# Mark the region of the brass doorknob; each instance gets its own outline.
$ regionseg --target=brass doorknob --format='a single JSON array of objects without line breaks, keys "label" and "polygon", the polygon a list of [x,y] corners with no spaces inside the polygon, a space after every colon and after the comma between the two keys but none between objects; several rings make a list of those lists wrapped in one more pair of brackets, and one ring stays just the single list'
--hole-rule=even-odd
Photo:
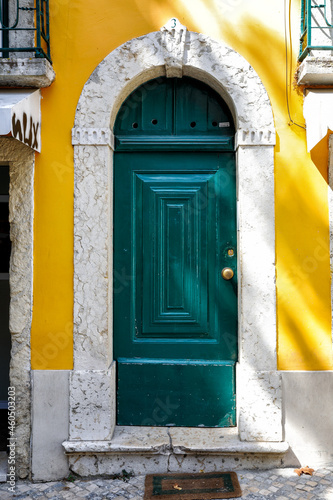
[{"label": "brass doorknob", "polygon": [[230,268],[229,267],[225,267],[221,272],[221,276],[226,280],[230,280],[232,279],[234,275],[234,271]]}]

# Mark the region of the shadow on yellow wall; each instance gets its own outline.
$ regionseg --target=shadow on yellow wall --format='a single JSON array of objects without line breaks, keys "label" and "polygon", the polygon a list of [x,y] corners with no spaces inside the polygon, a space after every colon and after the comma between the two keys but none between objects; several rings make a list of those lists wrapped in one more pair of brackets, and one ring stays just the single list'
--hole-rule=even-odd
[{"label": "shadow on yellow wall", "polygon": [[[329,232],[327,190],[327,150],[320,145],[313,153],[312,161],[306,150],[305,130],[289,123],[286,100],[285,47],[284,37],[263,26],[258,29],[258,21],[248,17],[244,26],[235,33],[231,24],[224,27],[224,32],[231,45],[235,47],[244,47],[242,53],[258,72],[268,91],[272,104],[275,122],[279,138],[279,146],[275,151],[275,187],[277,290],[278,352],[278,368],[285,370],[321,370],[332,369],[331,313],[330,292]],[[302,116],[302,97],[295,91],[289,89],[290,106],[293,120],[300,124],[304,123]],[[263,57],[261,46],[264,40],[268,57]]]}]

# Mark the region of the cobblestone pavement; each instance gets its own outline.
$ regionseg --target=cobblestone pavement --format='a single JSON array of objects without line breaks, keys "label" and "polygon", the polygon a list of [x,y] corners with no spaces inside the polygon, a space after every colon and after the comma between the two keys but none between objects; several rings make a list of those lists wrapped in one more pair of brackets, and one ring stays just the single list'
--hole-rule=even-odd
[{"label": "cobblestone pavement", "polygon": [[[40,483],[32,483],[25,481],[17,481],[14,494],[8,491],[9,483],[0,483],[0,499],[5,500],[13,498],[21,500],[39,499],[54,500],[64,499],[69,500],[78,500],[82,499],[95,500],[107,500],[111,499],[122,500],[135,500],[142,499],[144,494],[144,482],[145,476],[141,475],[126,479],[109,479],[101,478],[90,480],[76,479],[72,481],[65,480],[56,482]],[[333,467],[332,468],[316,470],[313,476],[306,475],[298,476],[293,469],[277,469],[265,471],[249,470],[236,471],[243,493],[242,498],[249,500],[267,499],[274,500],[333,500]]]}]

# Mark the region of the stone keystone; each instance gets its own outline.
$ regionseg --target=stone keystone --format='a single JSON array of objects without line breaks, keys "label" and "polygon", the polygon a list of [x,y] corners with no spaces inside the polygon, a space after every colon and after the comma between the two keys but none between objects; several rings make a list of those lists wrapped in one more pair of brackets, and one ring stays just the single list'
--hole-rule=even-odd
[{"label": "stone keystone", "polygon": [[172,17],[161,29],[161,42],[164,53],[166,76],[169,78],[176,77],[181,78],[183,75],[183,65],[185,46],[187,28],[180,23],[178,19]]}]

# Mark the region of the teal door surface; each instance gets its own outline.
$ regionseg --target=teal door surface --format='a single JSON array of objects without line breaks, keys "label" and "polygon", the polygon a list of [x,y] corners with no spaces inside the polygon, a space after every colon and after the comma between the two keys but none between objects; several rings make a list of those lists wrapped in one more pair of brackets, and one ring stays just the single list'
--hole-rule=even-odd
[{"label": "teal door surface", "polygon": [[[117,141],[114,172],[114,348],[117,365],[117,421],[118,425],[179,426],[235,426],[235,363],[237,359],[237,307],[235,162],[232,144],[233,125],[229,110],[219,96],[202,84],[191,79],[160,80],[144,91],[140,87],[130,98],[136,105],[125,102],[118,116],[115,129]],[[221,272],[225,267],[231,269],[234,275],[230,280],[223,279]],[[154,120],[159,128],[157,134],[154,130]]]}]

